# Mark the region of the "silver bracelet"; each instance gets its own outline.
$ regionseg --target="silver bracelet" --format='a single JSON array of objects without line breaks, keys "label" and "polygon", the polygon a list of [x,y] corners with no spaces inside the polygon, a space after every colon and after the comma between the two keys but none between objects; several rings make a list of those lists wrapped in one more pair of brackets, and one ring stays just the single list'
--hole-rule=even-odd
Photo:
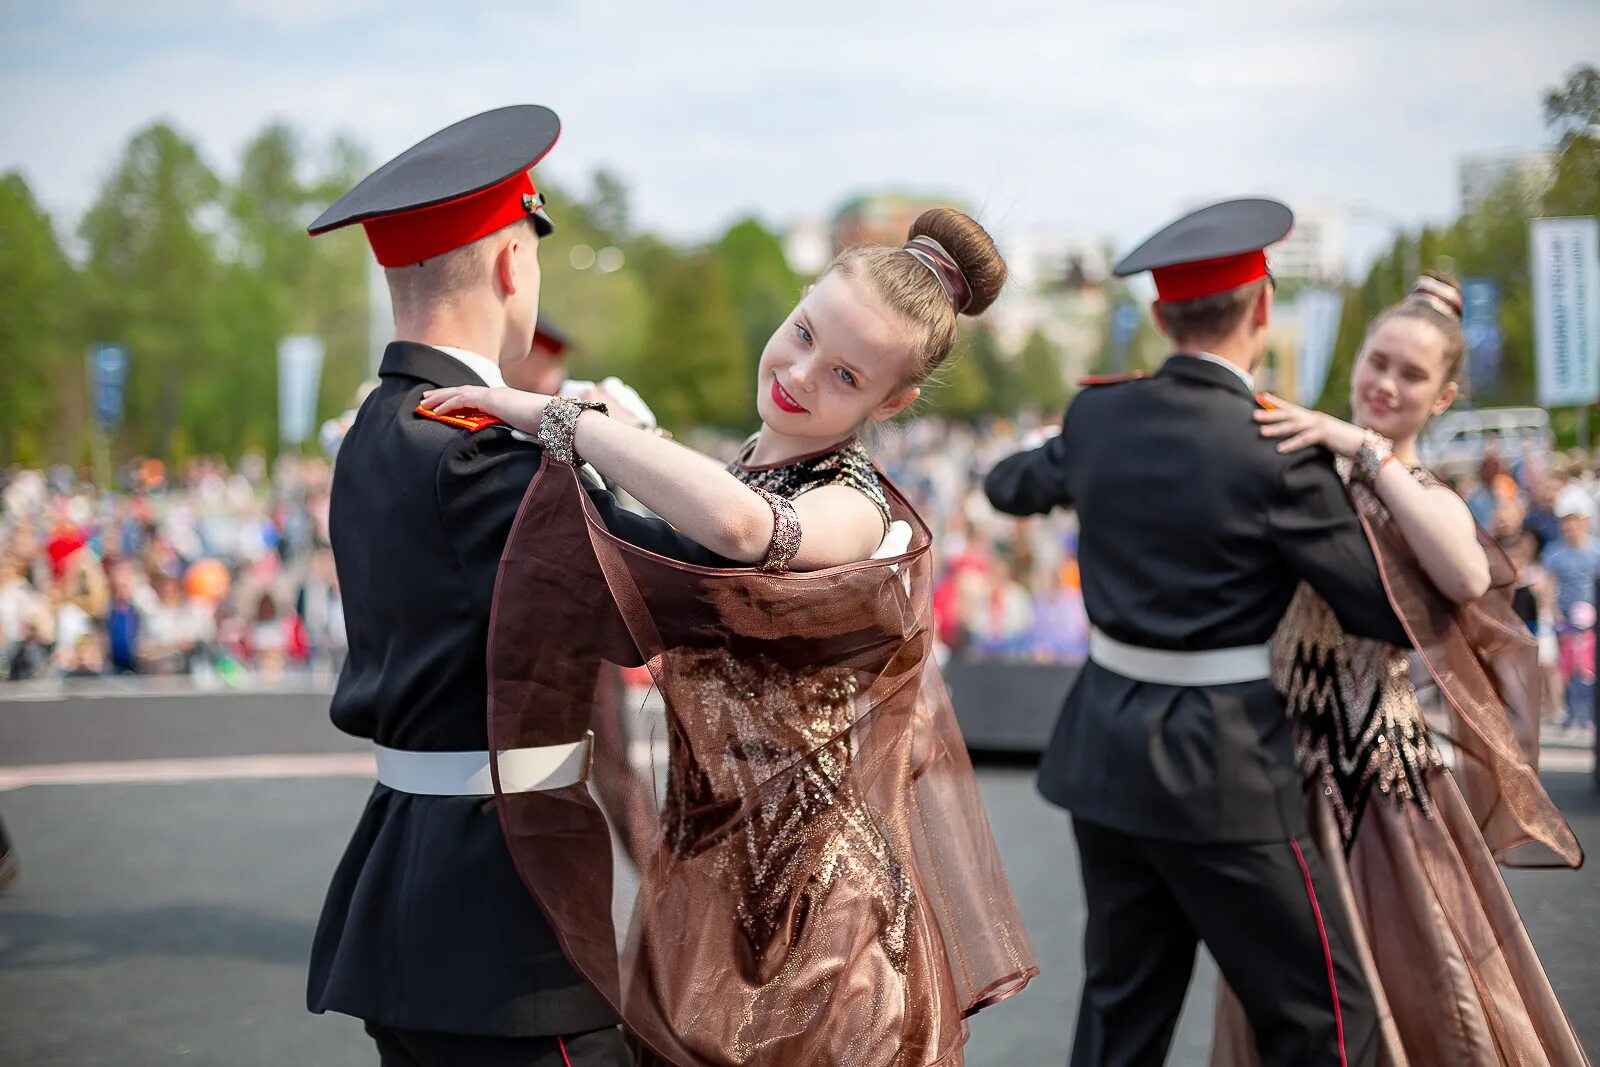
[{"label": "silver bracelet", "polygon": [[608,414],[606,404],[554,396],[547,404],[543,412],[538,431],[538,441],[547,454],[556,461],[576,466],[582,462],[575,451],[575,438],[578,419],[584,411],[594,410],[602,414]]},{"label": "silver bracelet", "polygon": [[749,485],[750,489],[763,498],[772,510],[774,521],[774,529],[767,555],[761,566],[762,570],[771,573],[781,573],[787,571],[789,563],[798,551],[801,541],[801,527],[791,501],[759,486]]},{"label": "silver bracelet", "polygon": [[1393,457],[1392,442],[1387,438],[1368,428],[1363,435],[1363,442],[1353,458],[1352,469],[1356,477],[1370,485],[1375,482],[1383,465]]}]

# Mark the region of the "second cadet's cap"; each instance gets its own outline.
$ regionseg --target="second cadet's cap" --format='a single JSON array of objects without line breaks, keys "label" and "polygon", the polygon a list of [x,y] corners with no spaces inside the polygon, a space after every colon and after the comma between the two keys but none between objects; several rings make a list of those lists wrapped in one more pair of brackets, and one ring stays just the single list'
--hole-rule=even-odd
[{"label": "second cadet's cap", "polygon": [[540,351],[555,359],[561,359],[572,343],[571,338],[563,331],[542,315],[537,324],[532,346],[536,350]]},{"label": "second cadet's cap", "polygon": [[338,200],[307,228],[312,236],[361,222],[378,263],[387,267],[415,264],[469,244],[528,216],[541,237],[554,231],[529,171],[552,149],[560,134],[560,122],[553,110],[537,105],[511,105],[472,116],[431,135],[374,171]]},{"label": "second cadet's cap", "polygon": [[1282,239],[1293,226],[1293,212],[1281,202],[1262,197],[1223,201],[1193,211],[1151,236],[1115,266],[1113,273],[1122,277],[1150,270],[1161,302],[1186,301],[1229,291],[1267,276],[1266,247]]}]

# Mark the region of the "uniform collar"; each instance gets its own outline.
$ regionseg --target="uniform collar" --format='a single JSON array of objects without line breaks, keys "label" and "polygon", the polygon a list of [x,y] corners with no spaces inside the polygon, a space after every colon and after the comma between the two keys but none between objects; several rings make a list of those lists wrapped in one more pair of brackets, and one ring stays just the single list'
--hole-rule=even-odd
[{"label": "uniform collar", "polygon": [[1236,375],[1253,395],[1254,389],[1253,377],[1235,364],[1209,352],[1198,352],[1193,354],[1197,359],[1220,366]]},{"label": "uniform collar", "polygon": [[468,350],[452,347],[435,345],[433,347],[457,360],[480,378],[488,387],[505,387],[505,381],[498,365],[486,357]]},{"label": "uniform collar", "polygon": [[1158,373],[1159,377],[1174,376],[1219,386],[1254,400],[1254,390],[1250,377],[1233,365],[1213,355],[1199,354],[1175,353],[1167,359]]},{"label": "uniform collar", "polygon": [[460,349],[447,349],[410,341],[394,341],[385,349],[379,372],[380,376],[405,376],[437,386],[470,385],[503,385],[504,381],[496,365],[483,356]]}]

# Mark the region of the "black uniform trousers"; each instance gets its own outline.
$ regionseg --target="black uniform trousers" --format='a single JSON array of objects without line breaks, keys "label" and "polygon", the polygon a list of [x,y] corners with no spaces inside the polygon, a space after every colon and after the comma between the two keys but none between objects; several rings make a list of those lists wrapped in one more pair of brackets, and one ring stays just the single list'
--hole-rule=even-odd
[{"label": "black uniform trousers", "polygon": [[1087,901],[1086,972],[1071,1061],[1072,1067],[1132,1067],[1164,1063],[1190,980],[1198,942],[1204,942],[1250,1018],[1265,1067],[1359,1066],[1377,1063],[1377,1018],[1343,914],[1309,833],[1275,841],[1243,843],[1187,843],[1133,835],[1075,817],[1074,822]]},{"label": "black uniform trousers", "polygon": [[634,1061],[618,1028],[613,1027],[572,1035],[518,1037],[450,1034],[389,1028],[368,1022],[365,1030],[375,1040],[380,1056],[380,1067],[631,1067]]}]

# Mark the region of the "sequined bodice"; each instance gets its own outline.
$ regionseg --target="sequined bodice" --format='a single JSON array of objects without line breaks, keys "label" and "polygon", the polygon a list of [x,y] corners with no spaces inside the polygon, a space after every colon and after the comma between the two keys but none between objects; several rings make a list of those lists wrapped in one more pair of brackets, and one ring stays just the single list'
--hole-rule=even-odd
[{"label": "sequined bodice", "polygon": [[809,491],[831,485],[845,485],[865,494],[881,512],[886,528],[890,520],[889,504],[869,454],[859,441],[852,439],[826,451],[776,466],[748,466],[748,460],[754,449],[757,438],[752,437],[743,446],[739,457],[727,469],[741,480],[791,500]]},{"label": "sequined bodice", "polygon": [[[1365,806],[1376,797],[1382,802],[1416,804],[1432,817],[1425,772],[1444,765],[1418,703],[1407,650],[1386,643],[1345,633],[1328,604],[1307,584],[1301,584],[1277,631],[1272,644],[1273,685],[1283,694],[1293,723],[1297,764],[1304,778],[1332,804],[1346,847],[1351,843]],[[1363,487],[1356,486],[1359,507],[1382,509],[1382,505]]]}]

